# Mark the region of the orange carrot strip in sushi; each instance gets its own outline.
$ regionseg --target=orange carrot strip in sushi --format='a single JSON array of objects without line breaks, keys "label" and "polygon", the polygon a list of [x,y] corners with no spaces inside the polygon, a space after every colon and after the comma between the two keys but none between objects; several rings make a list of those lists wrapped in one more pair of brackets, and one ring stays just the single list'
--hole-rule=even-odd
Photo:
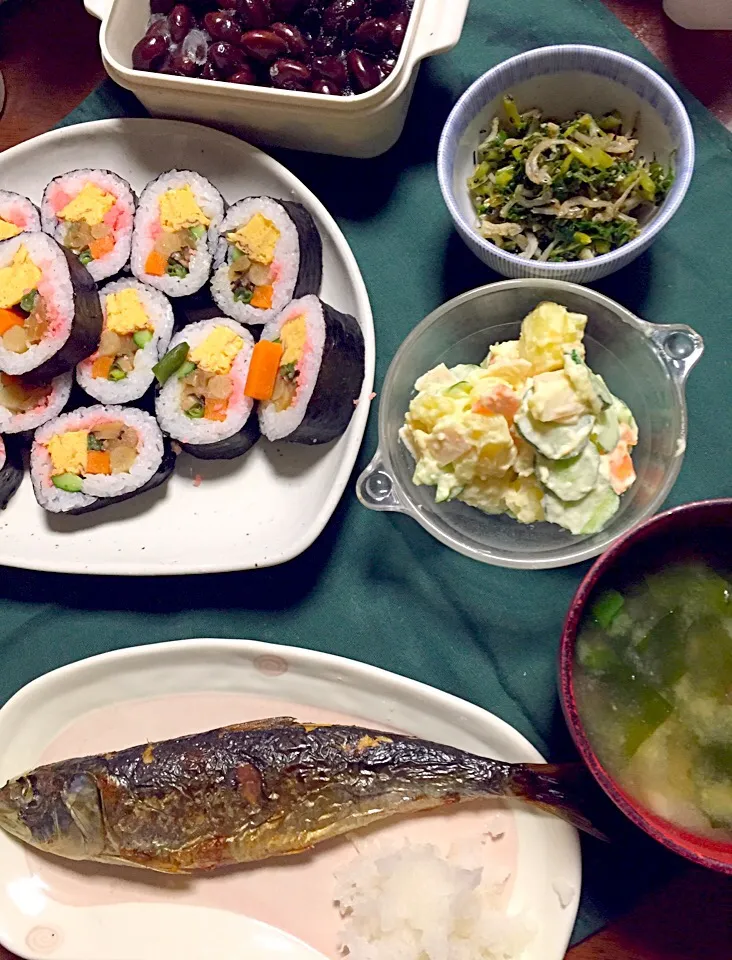
[{"label": "orange carrot strip in sushi", "polygon": [[261,339],[254,347],[244,391],[245,396],[262,401],[271,399],[274,389],[276,378],[283,352],[283,344]]},{"label": "orange carrot strip in sushi", "polygon": [[111,467],[110,454],[105,451],[100,451],[88,450],[87,455],[86,474],[100,474],[111,475]]},{"label": "orange carrot strip in sushi", "polygon": [[167,259],[153,249],[148,256],[145,265],[145,272],[150,275],[155,276],[163,276],[166,274],[167,266]]},{"label": "orange carrot strip in sushi", "polygon": [[89,251],[94,260],[97,260],[102,258],[113,250],[115,243],[112,236],[106,236],[93,240],[89,245]]},{"label": "orange carrot strip in sushi", "polygon": [[204,418],[217,421],[225,421],[228,407],[228,400],[222,400],[218,399],[206,398],[204,409]]},{"label": "orange carrot strip in sushi", "polygon": [[252,298],[250,302],[252,307],[263,309],[270,309],[272,306],[274,290],[271,284],[256,286]]},{"label": "orange carrot strip in sushi", "polygon": [[14,326],[23,326],[25,321],[24,316],[19,312],[12,309],[2,308],[0,311],[0,337]]},{"label": "orange carrot strip in sushi", "polygon": [[93,361],[91,372],[93,378],[100,378],[107,379],[109,375],[112,366],[114,362],[114,358],[110,356],[100,356]]}]

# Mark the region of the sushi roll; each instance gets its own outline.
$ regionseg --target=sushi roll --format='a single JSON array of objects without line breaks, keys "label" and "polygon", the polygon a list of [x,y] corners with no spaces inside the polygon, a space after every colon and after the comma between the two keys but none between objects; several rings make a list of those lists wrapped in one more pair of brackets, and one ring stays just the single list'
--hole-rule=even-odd
[{"label": "sushi roll", "polygon": [[60,176],[51,181],[44,192],[41,207],[43,230],[76,256],[88,269],[94,280],[99,282],[120,272],[128,263],[130,252],[135,206],[134,194],[128,183],[110,171],[98,169],[77,169]]},{"label": "sushi roll", "polygon": [[208,181],[195,172],[183,170],[166,173],[147,185],[141,194],[133,232],[131,263],[132,273],[141,281],[147,283],[171,297],[187,296],[200,290],[209,279],[213,251],[224,212],[224,202],[217,189]]},{"label": "sushi roll", "polygon": [[230,318],[217,318],[188,325],[172,339],[169,352],[158,365],[156,374],[163,385],[156,399],[156,414],[161,428],[181,445],[186,452],[203,459],[229,459],[245,454],[259,437],[257,418],[252,416],[253,400],[244,394],[254,342],[250,332]]},{"label": "sushi roll", "polygon": [[319,292],[322,278],[322,241],[311,215],[302,204],[266,197],[252,197],[241,200],[229,209],[221,226],[215,257],[211,289],[212,296],[223,312],[240,322],[251,324],[263,324],[275,318],[292,299]]},{"label": "sushi roll", "polygon": [[124,279],[107,284],[99,291],[104,324],[99,345],[95,353],[78,364],[76,370],[77,381],[85,392],[102,403],[124,403],[136,400],[143,396],[154,380],[153,367],[166,351],[172,335],[174,319],[171,305],[162,293],[134,279]]},{"label": "sushi roll", "polygon": [[146,412],[130,407],[95,405],[64,414],[46,423],[36,431],[31,449],[30,466],[34,493],[39,504],[51,513],[81,513],[125,499],[158,485],[169,476],[172,469],[170,457],[166,452],[162,434],[154,418]]},{"label": "sushi roll", "polygon": [[19,434],[33,431],[47,421],[59,415],[68,402],[73,382],[72,373],[65,373],[44,384],[32,385],[23,378],[0,373],[0,432],[8,434]]},{"label": "sushi roll", "polygon": [[75,257],[44,233],[24,233],[0,243],[0,371],[15,376],[25,375],[33,384],[42,384],[72,369],[79,361],[92,353],[98,345],[102,327],[102,313],[95,284],[88,271]]},{"label": "sushi roll", "polygon": [[23,475],[22,460],[19,445],[10,443],[6,444],[5,440],[0,436],[0,510],[4,510],[20,485]]},{"label": "sushi roll", "polygon": [[10,191],[0,190],[0,241],[12,238],[23,232],[41,232],[41,222],[39,214],[34,204],[27,198],[19,194]]},{"label": "sushi roll", "polygon": [[339,312],[312,295],[292,302],[274,321],[265,326],[252,361],[250,381],[246,388],[248,395],[260,400],[259,417],[261,433],[271,441],[282,440],[312,444],[325,443],[341,435],[348,426],[361,390],[364,376],[364,339],[360,328],[354,317]]}]

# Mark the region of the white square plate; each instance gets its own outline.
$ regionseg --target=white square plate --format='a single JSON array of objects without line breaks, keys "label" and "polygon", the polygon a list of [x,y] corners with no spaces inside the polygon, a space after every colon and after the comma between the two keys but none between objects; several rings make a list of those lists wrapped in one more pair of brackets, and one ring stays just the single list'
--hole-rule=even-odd
[{"label": "white square plate", "polygon": [[333,513],[353,469],[366,426],[374,375],[374,324],[365,284],[353,255],[337,224],[316,197],[277,161],[233,136],[194,124],[164,120],[122,119],[81,124],[51,132],[0,155],[0,181],[5,189],[18,191],[39,204],[45,184],[61,173],[79,167],[108,168],[129,181],[136,191],[169,168],[191,168],[213,181],[229,204],[247,195],[265,195],[302,202],[313,215],[323,240],[323,301],[357,318],[365,339],[365,376],[359,401],[347,432],[335,442],[318,447],[260,442],[245,457],[230,461],[201,461],[181,454],[173,478],[164,486],[118,505],[81,517],[46,515],[35,501],[28,476],[0,518],[0,565],[59,572],[120,575],[183,574],[240,570],[273,565],[292,559],[313,543]]}]

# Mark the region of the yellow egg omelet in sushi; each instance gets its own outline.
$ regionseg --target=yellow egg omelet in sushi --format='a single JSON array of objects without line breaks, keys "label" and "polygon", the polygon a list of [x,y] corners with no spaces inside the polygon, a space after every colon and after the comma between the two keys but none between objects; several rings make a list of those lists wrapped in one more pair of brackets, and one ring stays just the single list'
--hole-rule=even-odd
[{"label": "yellow egg omelet in sushi", "polygon": [[243,339],[230,329],[222,326],[216,328],[196,347],[189,353],[189,360],[199,366],[208,373],[214,375],[225,375],[229,373],[236,357],[242,348],[244,343]]},{"label": "yellow egg omelet in sushi", "polygon": [[293,363],[297,364],[303,353],[307,337],[307,328],[305,315],[301,315],[287,321],[282,327],[279,334],[283,349],[283,353],[280,363],[280,367]]},{"label": "yellow egg omelet in sushi", "polygon": [[107,328],[120,336],[129,335],[141,330],[153,330],[152,325],[137,291],[133,288],[127,288],[107,295],[105,299],[106,321]]},{"label": "yellow egg omelet in sushi", "polygon": [[25,295],[36,288],[42,277],[42,272],[33,262],[25,245],[21,244],[16,251],[10,264],[0,269],[0,308],[10,308],[17,305]]},{"label": "yellow egg omelet in sushi", "polygon": [[1,218],[0,219],[0,241],[10,239],[18,235],[22,232],[21,228],[14,224]]},{"label": "yellow egg omelet in sushi", "polygon": [[95,226],[101,224],[105,217],[116,203],[116,198],[113,194],[106,192],[93,183],[87,183],[74,198],[56,214],[59,219],[72,222],[83,222],[90,226]]},{"label": "yellow egg omelet in sushi", "polygon": [[168,232],[175,232],[201,225],[208,227],[211,222],[199,205],[189,184],[183,187],[168,190],[159,198],[160,222],[164,230]]},{"label": "yellow egg omelet in sushi", "polygon": [[603,380],[586,366],[583,339],[587,318],[555,303],[541,303],[524,319],[518,340],[493,344],[482,363],[447,367],[443,362],[419,378],[399,436],[415,460],[413,484],[434,486],[436,503],[457,499],[488,514],[507,514],[525,525],[549,519],[574,533],[597,533],[615,512],[622,478],[612,475],[624,468],[630,474],[628,449],[621,449],[627,437],[637,442],[637,427],[627,406],[611,394]]},{"label": "yellow egg omelet in sushi", "polygon": [[227,233],[227,240],[235,246],[252,261],[268,266],[273,262],[277,243],[280,238],[280,231],[273,222],[257,212],[248,222],[233,232]]},{"label": "yellow egg omelet in sushi", "polygon": [[55,435],[48,441],[47,446],[52,463],[52,474],[55,476],[66,473],[80,475],[85,472],[87,464],[88,445],[88,430],[77,430]]}]

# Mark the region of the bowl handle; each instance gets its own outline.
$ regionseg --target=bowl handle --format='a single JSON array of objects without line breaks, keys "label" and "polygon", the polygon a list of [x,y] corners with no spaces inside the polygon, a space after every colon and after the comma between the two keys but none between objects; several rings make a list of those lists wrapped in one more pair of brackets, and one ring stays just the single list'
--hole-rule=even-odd
[{"label": "bowl handle", "polygon": [[84,0],[84,5],[87,12],[96,18],[102,21],[105,20],[109,13],[112,5],[112,0]]},{"label": "bowl handle", "polygon": [[413,59],[417,61],[432,55],[443,53],[455,47],[460,39],[470,0],[424,0],[413,52]]},{"label": "bowl handle", "polygon": [[650,339],[656,344],[674,379],[683,384],[691,371],[701,357],[704,351],[704,342],[702,337],[689,326],[681,324],[648,324],[651,328],[649,332]]},{"label": "bowl handle", "polygon": [[360,475],[356,484],[356,492],[359,500],[365,507],[377,511],[406,512],[403,504],[397,496],[393,478],[385,468],[380,452],[378,450],[369,465]]}]

